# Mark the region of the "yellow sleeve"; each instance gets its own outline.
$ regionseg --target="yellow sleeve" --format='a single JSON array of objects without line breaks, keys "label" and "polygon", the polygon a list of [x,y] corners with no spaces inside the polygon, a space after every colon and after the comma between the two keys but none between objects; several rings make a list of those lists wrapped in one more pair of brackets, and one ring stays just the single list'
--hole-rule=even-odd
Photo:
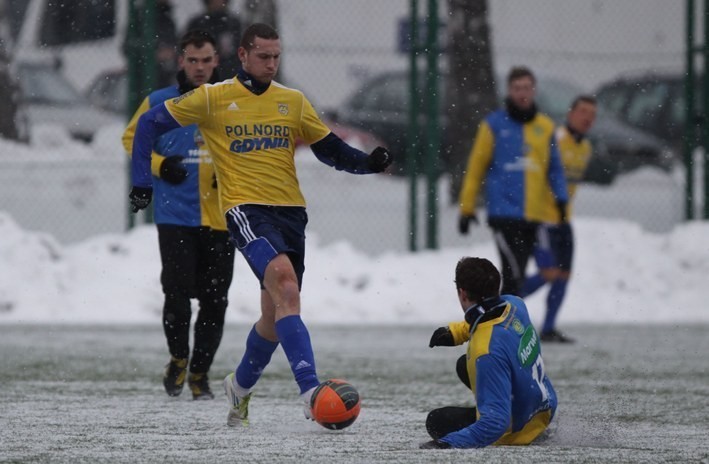
[{"label": "yellow sleeve", "polygon": [[[132,151],[133,141],[138,120],[140,116],[150,109],[149,98],[146,97],[141,104],[132,117],[123,133],[122,142],[124,149],[130,158],[132,155]],[[160,166],[165,157],[154,152],[153,151],[151,158],[151,172],[154,176],[159,177],[160,171]]]},{"label": "yellow sleeve", "polygon": [[491,130],[487,122],[483,120],[478,129],[473,147],[469,156],[467,167],[459,198],[460,212],[463,215],[471,215],[475,213],[477,198],[484,178],[492,158],[492,154],[494,146],[494,138]]},{"label": "yellow sleeve", "polygon": [[462,344],[468,341],[470,337],[470,325],[465,321],[460,321],[456,322],[451,322],[448,326],[451,333],[453,337],[454,343],[457,346]]},{"label": "yellow sleeve", "polygon": [[146,97],[142,102],[130,120],[122,136],[122,143],[125,150],[130,157],[132,152],[133,141],[135,134],[137,124],[139,117],[150,109],[149,103],[149,99]]},{"label": "yellow sleeve", "polygon": [[205,84],[198,88],[185,93],[177,97],[164,102],[167,110],[181,126],[185,126],[199,123],[206,120],[209,108],[209,96],[208,89],[211,84]]},{"label": "yellow sleeve", "polygon": [[303,107],[301,117],[299,132],[300,137],[306,144],[310,145],[321,140],[331,132],[329,128],[321,121],[311,104],[304,95],[303,98]]}]

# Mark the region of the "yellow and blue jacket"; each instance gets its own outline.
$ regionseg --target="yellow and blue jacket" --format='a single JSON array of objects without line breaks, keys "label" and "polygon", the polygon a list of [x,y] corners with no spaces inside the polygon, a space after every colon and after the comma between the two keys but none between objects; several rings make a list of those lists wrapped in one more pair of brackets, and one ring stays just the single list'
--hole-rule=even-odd
[{"label": "yellow and blue jacket", "polygon": [[526,306],[522,299],[512,295],[503,295],[496,301],[486,301],[489,310],[481,314],[474,307],[466,312],[466,320],[449,324],[456,346],[468,341],[467,358],[467,368],[471,386],[477,405],[477,419],[472,425],[444,436],[441,440],[457,448],[476,448],[491,445],[525,445],[530,443],[546,429],[553,418],[557,405],[556,392],[545,373],[541,353],[540,340],[530,320]]},{"label": "yellow and blue jacket", "polygon": [[559,154],[554,137],[554,122],[548,117],[538,112],[530,122],[523,123],[513,120],[505,110],[501,109],[488,115],[479,126],[470,155],[460,195],[460,214],[465,215],[475,215],[476,203],[481,187],[485,183],[485,198],[488,217],[526,220],[540,223],[545,218],[545,193],[550,187],[555,199],[562,202],[568,202],[567,188]]},{"label": "yellow and blue jacket", "polygon": [[[168,224],[193,227],[206,226],[216,230],[227,231],[225,218],[221,210],[214,167],[212,159],[197,125],[193,124],[171,130],[158,138],[154,144],[150,166],[150,170],[153,176],[154,220],[156,224]],[[131,154],[137,123],[141,115],[157,105],[180,96],[179,87],[175,85],[158,90],[150,94],[142,103],[131,119],[123,135],[122,140],[125,150]],[[184,156],[182,163],[188,173],[184,182],[174,185],[160,179],[160,166],[165,157],[175,155]]]},{"label": "yellow and blue jacket", "polygon": [[[592,153],[592,147],[590,141],[585,137],[579,138],[573,135],[567,127],[558,127],[556,131],[555,135],[567,184],[569,200],[567,206],[566,217],[570,219],[572,211],[572,202],[576,192],[578,185],[582,180],[590,160]],[[556,205],[553,192],[548,188],[545,193],[545,197],[544,201],[545,205],[544,222],[552,224],[558,224],[560,220],[558,207]]]}]

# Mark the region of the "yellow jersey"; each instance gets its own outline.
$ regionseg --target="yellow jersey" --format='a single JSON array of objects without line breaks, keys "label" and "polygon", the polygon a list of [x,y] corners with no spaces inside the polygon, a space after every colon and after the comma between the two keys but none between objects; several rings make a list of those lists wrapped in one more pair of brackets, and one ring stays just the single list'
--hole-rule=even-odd
[{"label": "yellow jersey", "polygon": [[[566,127],[558,127],[555,132],[555,135],[566,179],[569,199],[567,206],[567,218],[570,218],[572,210],[571,204],[576,192],[578,185],[582,180],[592,154],[592,146],[588,139],[584,137],[581,141],[577,141]],[[547,189],[544,195],[545,212],[544,215],[544,222],[556,224],[560,221],[559,213],[556,202],[551,190]]]},{"label": "yellow jersey", "polygon": [[217,175],[217,183],[224,213],[235,206],[246,204],[255,204],[281,206],[305,206],[305,200],[302,194],[297,177],[294,157],[297,137],[310,145],[324,139],[331,130],[321,121],[314,109],[302,92],[284,86],[274,81],[265,92],[259,95],[254,94],[235,78],[218,83],[203,85],[197,89],[165,102],[166,109],[180,125],[198,124],[208,150],[212,155]]}]

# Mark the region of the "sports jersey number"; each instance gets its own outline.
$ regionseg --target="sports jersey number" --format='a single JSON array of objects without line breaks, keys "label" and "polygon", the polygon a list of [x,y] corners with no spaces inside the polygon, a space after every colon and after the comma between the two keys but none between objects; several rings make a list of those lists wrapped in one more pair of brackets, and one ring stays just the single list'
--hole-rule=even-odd
[{"label": "sports jersey number", "polygon": [[543,361],[541,356],[538,356],[537,360],[532,367],[532,375],[534,379],[537,383],[541,392],[543,401],[547,400],[549,396],[549,393],[543,381],[545,377],[544,366]]}]

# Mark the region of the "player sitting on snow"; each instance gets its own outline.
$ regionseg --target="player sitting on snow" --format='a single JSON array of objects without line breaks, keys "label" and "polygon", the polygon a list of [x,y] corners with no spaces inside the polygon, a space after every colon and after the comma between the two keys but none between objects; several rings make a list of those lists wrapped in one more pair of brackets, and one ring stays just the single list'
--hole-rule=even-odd
[{"label": "player sitting on snow", "polygon": [[531,323],[524,300],[512,295],[500,295],[500,274],[491,262],[482,258],[465,257],[458,262],[455,271],[455,280],[459,301],[465,313],[465,320],[437,329],[432,336],[429,346],[456,346],[469,340],[467,354],[458,359],[457,372],[463,383],[472,389],[478,407],[443,407],[429,412],[425,427],[433,440],[422,444],[420,448],[477,448],[492,445],[525,445],[530,443],[546,429],[553,418],[557,403],[556,393],[544,371],[539,337]]}]

